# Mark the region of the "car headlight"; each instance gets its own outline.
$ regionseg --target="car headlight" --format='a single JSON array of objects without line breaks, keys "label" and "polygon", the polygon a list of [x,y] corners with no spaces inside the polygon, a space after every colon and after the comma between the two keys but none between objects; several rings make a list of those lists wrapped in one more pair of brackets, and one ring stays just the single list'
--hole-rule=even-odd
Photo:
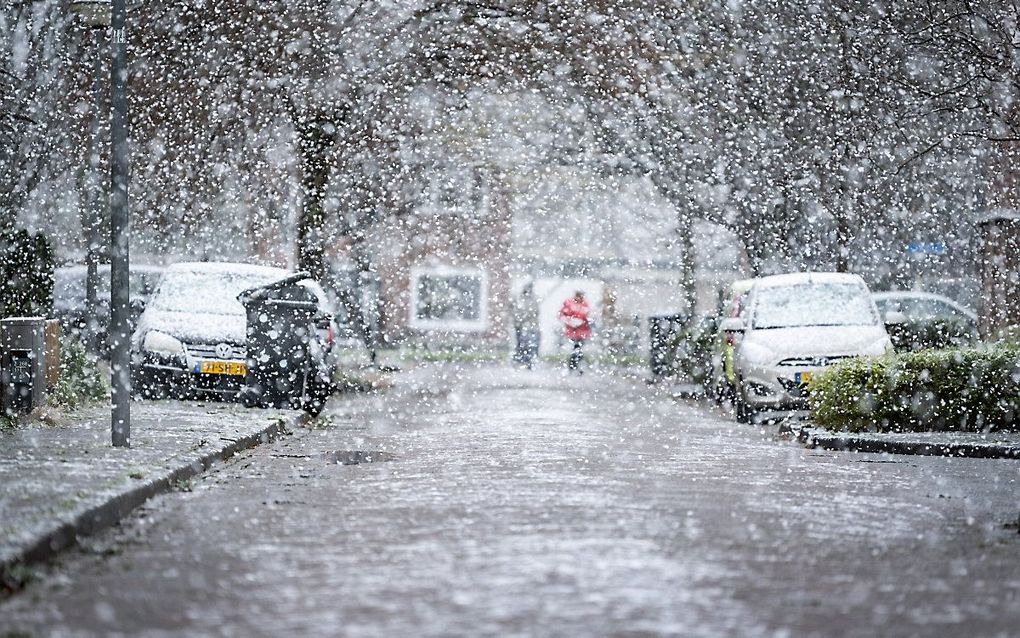
[{"label": "car headlight", "polygon": [[875,341],[861,352],[867,356],[880,356],[894,352],[894,347],[889,336],[883,336],[883,337]]},{"label": "car headlight", "polygon": [[763,345],[751,340],[745,340],[741,345],[741,356],[744,360],[753,365],[768,365],[776,356],[773,350]]},{"label": "car headlight", "polygon": [[176,338],[170,335],[156,330],[153,330],[146,333],[142,344],[145,351],[172,357],[185,355],[185,348],[183,343]]}]

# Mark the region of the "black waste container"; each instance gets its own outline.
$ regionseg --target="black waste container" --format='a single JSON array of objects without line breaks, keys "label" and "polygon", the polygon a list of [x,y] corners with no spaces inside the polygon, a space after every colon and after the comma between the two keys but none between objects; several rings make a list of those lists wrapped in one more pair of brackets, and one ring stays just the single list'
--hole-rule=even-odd
[{"label": "black waste container", "polygon": [[7,414],[27,413],[44,403],[46,386],[45,371],[45,319],[37,317],[20,317],[0,320],[0,408]]},{"label": "black waste container", "polygon": [[676,314],[672,315],[649,316],[649,359],[651,371],[654,376],[664,376],[671,373],[674,367],[674,354],[670,351],[674,344],[676,336],[680,331],[686,320],[685,315]]},{"label": "black waste container", "polygon": [[316,295],[298,282],[311,278],[307,273],[298,273],[273,283],[244,291],[237,297],[246,310],[247,355],[245,381],[238,398],[248,407],[291,407],[315,414],[320,412],[331,391],[331,381],[314,359],[312,341],[316,336],[316,324],[323,316]]}]

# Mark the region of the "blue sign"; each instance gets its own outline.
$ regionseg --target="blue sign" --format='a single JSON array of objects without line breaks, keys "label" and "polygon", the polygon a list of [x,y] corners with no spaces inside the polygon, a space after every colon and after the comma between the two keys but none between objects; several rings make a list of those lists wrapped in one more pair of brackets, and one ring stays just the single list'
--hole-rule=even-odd
[{"label": "blue sign", "polygon": [[906,248],[908,253],[913,254],[920,254],[943,255],[947,253],[948,248],[944,242],[910,242]]}]

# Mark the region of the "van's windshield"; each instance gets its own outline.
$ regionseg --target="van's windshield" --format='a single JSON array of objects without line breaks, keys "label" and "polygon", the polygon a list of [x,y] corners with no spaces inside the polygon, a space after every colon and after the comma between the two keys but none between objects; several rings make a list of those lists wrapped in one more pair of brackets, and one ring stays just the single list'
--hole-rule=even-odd
[{"label": "van's windshield", "polygon": [[757,329],[820,326],[877,325],[878,317],[867,289],[856,284],[816,283],[806,283],[794,285],[763,288],[756,292],[753,311],[752,327]]}]

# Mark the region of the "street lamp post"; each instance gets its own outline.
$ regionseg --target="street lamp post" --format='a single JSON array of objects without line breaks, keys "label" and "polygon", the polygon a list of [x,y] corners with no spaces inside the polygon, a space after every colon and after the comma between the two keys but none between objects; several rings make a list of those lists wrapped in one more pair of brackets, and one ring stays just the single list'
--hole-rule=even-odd
[{"label": "street lamp post", "polygon": [[130,447],[130,355],[129,350],[130,330],[128,170],[127,120],[126,9],[125,0],[72,0],[73,9],[89,24],[99,26],[109,25],[111,29],[111,174],[110,218],[111,222],[111,319],[108,333],[110,345],[112,380],[112,444],[116,447]]},{"label": "street lamp post", "polygon": [[130,400],[131,391],[129,342],[130,338],[129,252],[128,169],[129,163],[127,137],[127,116],[126,11],[125,0],[111,0],[111,47],[112,51],[111,78],[111,320],[110,332],[112,385],[112,442],[115,447],[130,447]]},{"label": "street lamp post", "polygon": [[97,332],[98,268],[100,247],[98,233],[102,211],[102,190],[98,174],[100,163],[100,138],[102,123],[102,54],[103,30],[110,28],[110,0],[76,0],[71,3],[72,10],[86,29],[91,32],[94,41],[93,62],[93,113],[88,152],[88,179],[85,227],[86,253],[86,298],[84,334],[86,347],[94,354],[97,350]]}]

